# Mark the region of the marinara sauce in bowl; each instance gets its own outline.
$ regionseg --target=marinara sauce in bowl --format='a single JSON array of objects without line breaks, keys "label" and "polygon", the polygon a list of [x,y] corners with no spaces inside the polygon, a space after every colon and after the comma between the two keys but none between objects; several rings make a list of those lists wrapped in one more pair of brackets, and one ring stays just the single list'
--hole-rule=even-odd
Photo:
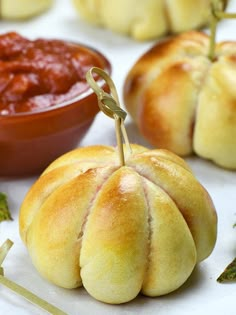
[{"label": "marinara sauce in bowl", "polygon": [[30,40],[12,32],[0,35],[0,176],[17,176],[38,174],[51,162],[60,155],[76,147],[90,126],[99,110],[96,97],[87,84],[85,76],[87,71],[94,66],[101,68],[109,73],[111,72],[111,65],[104,55],[92,48],[80,44],[59,40],[42,39]]}]

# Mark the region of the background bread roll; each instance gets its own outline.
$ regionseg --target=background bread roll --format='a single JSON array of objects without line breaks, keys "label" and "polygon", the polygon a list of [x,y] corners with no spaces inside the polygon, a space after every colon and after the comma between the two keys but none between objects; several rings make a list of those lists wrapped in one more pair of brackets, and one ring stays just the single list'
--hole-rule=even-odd
[{"label": "background bread roll", "polygon": [[47,9],[51,6],[54,0],[1,0],[0,7],[0,16],[5,19],[26,19],[41,13]]},{"label": "background bread roll", "polygon": [[236,95],[235,91],[236,81],[236,42],[224,42],[216,45],[216,54],[213,62],[208,58],[209,38],[206,34],[192,31],[170,38],[155,45],[136,62],[127,75],[124,87],[124,101],[127,109],[133,118],[142,134],[150,143],[156,147],[168,149],[180,155],[185,156],[194,152],[200,156],[212,160],[219,165],[226,168],[236,169]]},{"label": "background bread roll", "polygon": [[211,14],[210,5],[211,0],[147,0],[143,1],[131,0],[72,0],[74,5],[81,17],[93,24],[102,26],[123,34],[129,35],[138,40],[146,40],[162,36],[168,33],[175,33],[197,28],[204,26],[208,23],[210,14]]}]

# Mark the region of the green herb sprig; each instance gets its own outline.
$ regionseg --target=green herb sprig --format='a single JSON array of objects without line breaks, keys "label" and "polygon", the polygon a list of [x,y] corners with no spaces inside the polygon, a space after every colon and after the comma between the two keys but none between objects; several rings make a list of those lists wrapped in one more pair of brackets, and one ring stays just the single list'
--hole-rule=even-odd
[{"label": "green herb sprig", "polygon": [[12,219],[9,209],[7,201],[7,197],[4,193],[0,192],[0,222],[8,220],[12,220]]},{"label": "green herb sprig", "polygon": [[217,279],[217,281],[221,283],[228,282],[236,281],[236,257],[225,269],[222,273]]}]

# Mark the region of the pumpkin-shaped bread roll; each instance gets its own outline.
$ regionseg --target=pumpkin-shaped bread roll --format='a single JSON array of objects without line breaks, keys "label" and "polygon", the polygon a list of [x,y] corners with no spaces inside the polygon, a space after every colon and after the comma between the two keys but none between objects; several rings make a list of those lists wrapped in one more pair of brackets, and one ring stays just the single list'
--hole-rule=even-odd
[{"label": "pumpkin-shaped bread roll", "polygon": [[49,8],[52,4],[54,0],[5,0],[1,0],[0,5],[0,16],[5,19],[26,19],[34,16],[43,12]]},{"label": "pumpkin-shaped bread roll", "polygon": [[133,66],[127,75],[124,86],[124,101],[127,109],[136,123],[143,136],[155,147],[168,149],[179,155],[184,156],[194,153],[202,157],[212,160],[220,166],[231,169],[236,169],[236,42],[230,41],[218,43],[215,50],[215,57],[213,61],[208,58],[209,44],[209,36],[203,33],[192,31],[175,36],[156,44],[142,56]]},{"label": "pumpkin-shaped bread roll", "polygon": [[[129,35],[138,40],[144,40],[151,39],[162,36],[168,33],[176,33],[201,27],[207,24],[209,20],[211,12],[210,6],[211,0],[147,0],[143,1],[131,0],[73,0],[74,5],[81,17],[91,23],[105,27],[119,33]],[[223,1],[225,5],[227,1]]]},{"label": "pumpkin-shaped bread roll", "polygon": [[28,192],[20,210],[20,234],[27,247],[35,267],[45,278],[59,286],[66,288],[74,288],[82,285],[94,298],[107,303],[122,303],[132,300],[141,292],[148,296],[156,296],[166,294],[180,287],[190,276],[196,264],[210,255],[215,245],[217,225],[217,218],[213,203],[208,193],[197,180],[188,166],[183,160],[174,154],[165,150],[152,150],[136,145],[132,145],[132,153],[126,152],[126,164],[120,167],[115,148],[108,146],[95,146],[80,148],[63,155],[48,167]]}]

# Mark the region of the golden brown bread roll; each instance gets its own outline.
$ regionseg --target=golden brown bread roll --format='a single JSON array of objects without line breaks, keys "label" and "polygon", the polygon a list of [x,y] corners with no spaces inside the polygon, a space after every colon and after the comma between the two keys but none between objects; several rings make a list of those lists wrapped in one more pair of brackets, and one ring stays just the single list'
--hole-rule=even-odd
[{"label": "golden brown bread roll", "polygon": [[180,155],[185,156],[193,152],[202,157],[213,160],[217,164],[226,168],[236,169],[236,42],[223,42],[216,45],[216,57],[213,62],[208,59],[209,38],[206,34],[191,31],[168,39],[157,44],[144,54],[133,66],[127,76],[124,87],[124,100],[126,107],[144,136],[150,143],[156,147],[168,149]]},{"label": "golden brown bread roll", "polygon": [[146,40],[162,36],[168,33],[176,33],[201,27],[208,22],[210,14],[210,4],[211,0],[147,0],[143,1],[129,0],[72,0],[81,17],[94,24],[106,27],[116,32],[129,35],[138,40]]},{"label": "golden brown bread roll", "polygon": [[29,191],[21,207],[19,220],[20,234],[28,249],[34,265],[43,276],[57,285],[67,288],[73,288],[83,285],[92,296],[107,303],[124,303],[136,297],[140,291],[147,296],[154,296],[166,294],[180,287],[190,275],[196,263],[206,258],[212,251],[216,240],[217,218],[213,203],[207,192],[195,178],[187,164],[180,158],[174,154],[165,150],[149,150],[140,146],[132,145],[133,153],[125,152],[127,165],[120,167],[116,149],[108,146],[94,146],[77,149],[64,155],[51,164],[39,178]]},{"label": "golden brown bread roll", "polygon": [[53,1],[54,0],[40,0],[36,1],[28,0],[1,0],[0,5],[0,14],[1,18],[8,19],[25,19],[41,13],[47,9],[52,5]]}]

